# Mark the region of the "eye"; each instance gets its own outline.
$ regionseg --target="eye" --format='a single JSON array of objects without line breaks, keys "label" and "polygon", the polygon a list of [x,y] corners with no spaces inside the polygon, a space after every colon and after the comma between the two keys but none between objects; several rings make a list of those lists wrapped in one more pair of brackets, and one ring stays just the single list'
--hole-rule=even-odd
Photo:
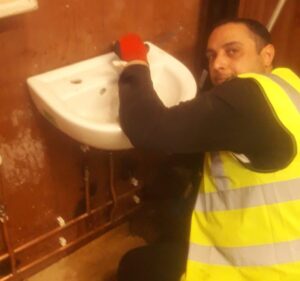
[{"label": "eye", "polygon": [[226,54],[230,57],[236,57],[239,53],[239,49],[235,48],[230,48],[226,50]]}]

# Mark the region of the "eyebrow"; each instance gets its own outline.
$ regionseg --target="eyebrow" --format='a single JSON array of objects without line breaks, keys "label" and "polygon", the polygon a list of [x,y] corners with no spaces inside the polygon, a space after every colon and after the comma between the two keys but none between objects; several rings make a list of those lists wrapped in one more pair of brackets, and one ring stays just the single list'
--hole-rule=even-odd
[{"label": "eyebrow", "polygon": [[[238,45],[242,46],[243,44],[241,42],[237,41],[231,41],[227,43],[226,42],[223,46],[222,44],[222,48],[227,47],[232,47],[230,46]],[[206,51],[206,54],[212,53],[216,51],[213,49],[208,48]]]}]

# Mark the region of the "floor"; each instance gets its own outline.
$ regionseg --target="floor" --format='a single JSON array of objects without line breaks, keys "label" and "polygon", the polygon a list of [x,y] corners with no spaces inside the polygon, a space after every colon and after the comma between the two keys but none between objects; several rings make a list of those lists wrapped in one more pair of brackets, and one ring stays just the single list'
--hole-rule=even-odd
[{"label": "floor", "polygon": [[128,224],[124,224],[107,233],[54,264],[26,280],[27,281],[88,281],[115,281],[114,275],[119,261],[125,252],[132,248],[145,244],[144,240],[137,236],[133,236],[129,233]]}]

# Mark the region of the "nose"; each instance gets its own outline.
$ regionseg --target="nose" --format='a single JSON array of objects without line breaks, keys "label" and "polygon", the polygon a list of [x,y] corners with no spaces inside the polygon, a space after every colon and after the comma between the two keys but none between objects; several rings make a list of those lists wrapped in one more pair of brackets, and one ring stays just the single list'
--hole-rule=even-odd
[{"label": "nose", "polygon": [[212,69],[216,70],[225,69],[228,64],[228,59],[224,53],[223,52],[219,52],[219,54],[218,52],[212,61],[211,64]]}]

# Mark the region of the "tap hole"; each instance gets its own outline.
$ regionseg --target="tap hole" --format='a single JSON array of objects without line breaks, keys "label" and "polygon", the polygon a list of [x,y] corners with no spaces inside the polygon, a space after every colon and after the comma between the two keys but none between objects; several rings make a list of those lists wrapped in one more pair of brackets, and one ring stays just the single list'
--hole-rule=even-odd
[{"label": "tap hole", "polygon": [[81,84],[82,83],[82,79],[76,78],[78,79],[73,79],[69,81],[73,84]]},{"label": "tap hole", "polygon": [[100,95],[106,94],[104,93],[108,90],[105,88],[101,88],[99,92]]}]

